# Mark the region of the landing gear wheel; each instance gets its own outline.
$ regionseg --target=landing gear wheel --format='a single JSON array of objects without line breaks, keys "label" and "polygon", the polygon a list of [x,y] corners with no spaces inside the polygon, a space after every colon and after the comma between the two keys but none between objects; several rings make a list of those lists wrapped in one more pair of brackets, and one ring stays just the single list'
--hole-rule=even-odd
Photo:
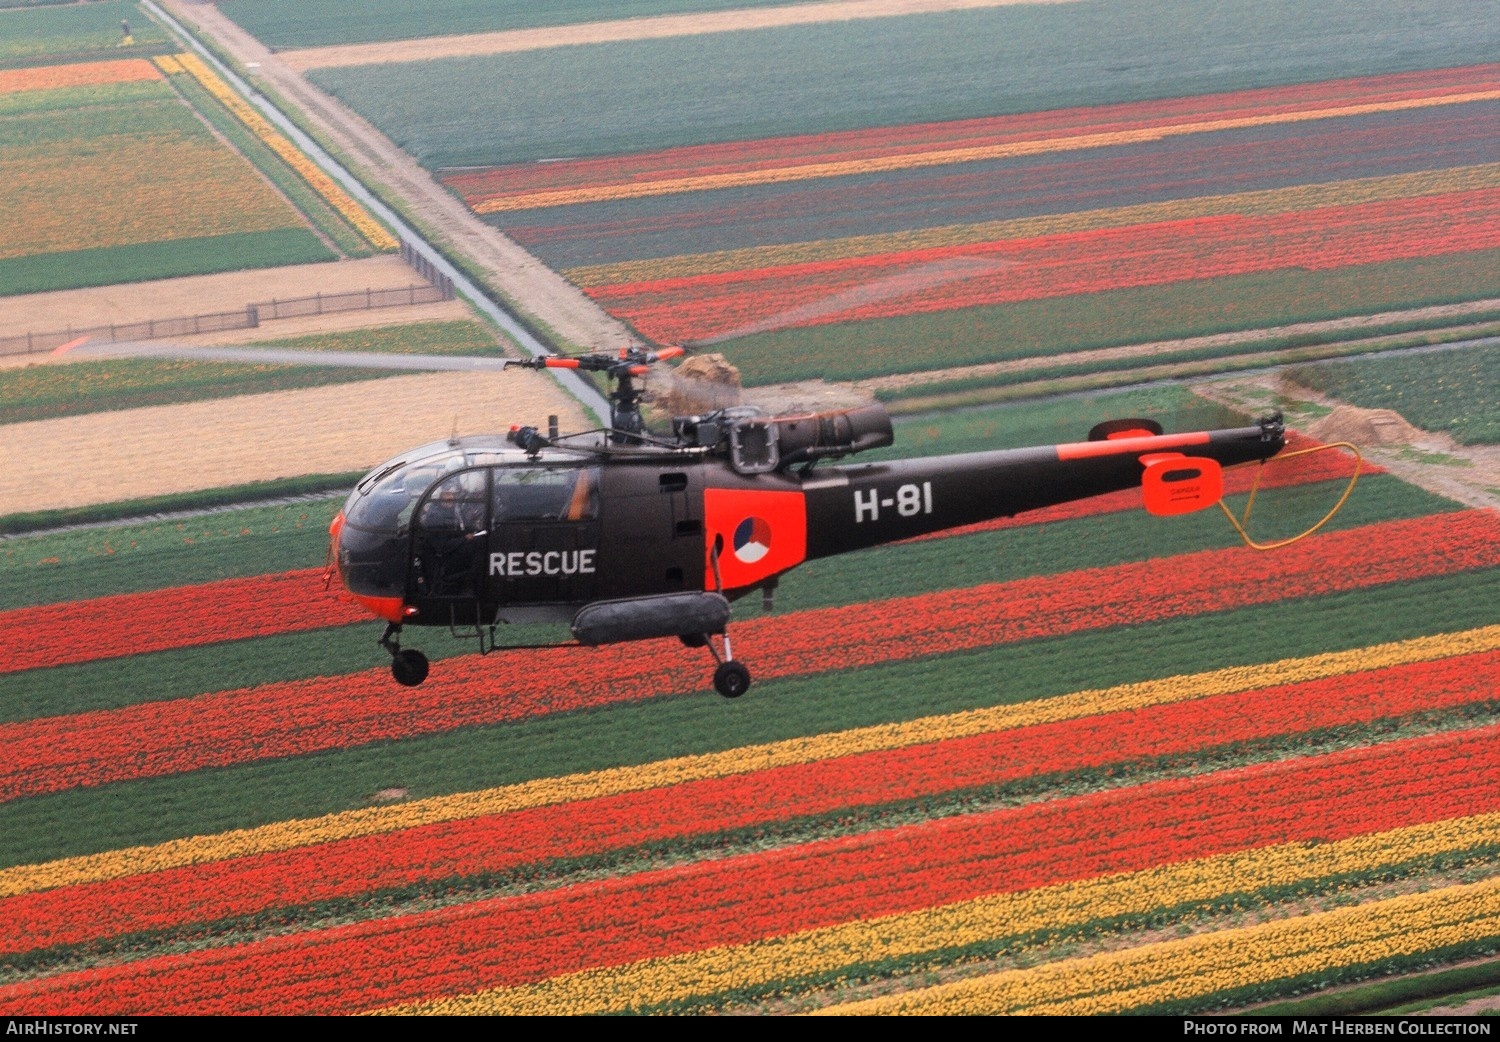
[{"label": "landing gear wheel", "polygon": [[418,686],[427,678],[429,671],[429,662],[425,655],[418,650],[401,650],[393,658],[391,669],[394,679],[403,686],[412,687]]},{"label": "landing gear wheel", "polygon": [[684,646],[688,648],[700,648],[708,646],[708,639],[705,634],[679,634],[679,639]]},{"label": "landing gear wheel", "polygon": [[714,673],[714,686],[718,693],[726,698],[738,698],[750,687],[751,680],[749,671],[742,663],[736,660],[721,662]]}]

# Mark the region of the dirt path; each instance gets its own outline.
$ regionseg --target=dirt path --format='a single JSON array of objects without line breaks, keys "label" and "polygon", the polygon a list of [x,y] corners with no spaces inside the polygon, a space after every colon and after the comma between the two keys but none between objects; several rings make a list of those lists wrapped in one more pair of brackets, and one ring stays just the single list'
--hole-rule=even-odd
[{"label": "dirt path", "polygon": [[727,31],[908,15],[1013,5],[1023,3],[1065,3],[1073,0],[838,0],[826,3],[623,19],[525,30],[430,37],[412,40],[302,48],[277,52],[282,61],[296,70],[495,54],[572,45],[673,37]]},{"label": "dirt path", "polygon": [[254,73],[253,82],[296,105],[360,177],[368,182],[383,184],[415,219],[422,233],[454,253],[467,257],[484,272],[491,287],[510,300],[522,302],[530,314],[570,344],[582,349],[613,350],[630,342],[629,330],[598,308],[587,296],[502,234],[475,217],[465,205],[435,182],[432,176],[370,124],[341,103],[312,86],[298,72],[224,16],[214,5],[196,0],[160,0],[169,13],[207,35]]},{"label": "dirt path", "polygon": [[104,413],[0,426],[0,514],[105,503],[308,474],[366,469],[410,447],[458,433],[500,432],[514,422],[545,426],[548,413],[558,413],[564,429],[584,426],[583,412],[544,374],[516,370],[493,374],[442,374],[403,376],[360,383]]}]

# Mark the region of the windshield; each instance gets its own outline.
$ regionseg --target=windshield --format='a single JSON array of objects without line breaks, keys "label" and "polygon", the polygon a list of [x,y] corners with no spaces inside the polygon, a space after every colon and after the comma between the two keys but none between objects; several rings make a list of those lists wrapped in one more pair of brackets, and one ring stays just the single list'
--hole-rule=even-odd
[{"label": "windshield", "polygon": [[[381,534],[403,535],[409,531],[417,504],[429,490],[445,479],[462,471],[483,485],[483,472],[474,468],[492,467],[494,475],[493,504],[496,520],[586,520],[597,516],[598,467],[513,465],[518,455],[515,449],[496,444],[497,439],[475,437],[457,445],[446,442],[429,444],[385,463],[365,476],[343,506],[346,524]],[[484,500],[484,491],[470,493],[465,485],[465,499]]]},{"label": "windshield", "polygon": [[416,502],[431,486],[445,475],[466,465],[469,455],[462,447],[443,442],[421,447],[386,463],[374,470],[361,481],[344,505],[345,522],[371,531],[400,534],[407,531]]}]

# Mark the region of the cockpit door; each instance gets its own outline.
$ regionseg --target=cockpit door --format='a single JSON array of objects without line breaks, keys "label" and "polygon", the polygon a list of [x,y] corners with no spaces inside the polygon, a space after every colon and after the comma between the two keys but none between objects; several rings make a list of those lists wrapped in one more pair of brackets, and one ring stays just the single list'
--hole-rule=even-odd
[{"label": "cockpit door", "polygon": [[476,622],[485,584],[485,566],[489,534],[490,472],[485,468],[455,472],[436,484],[417,507],[413,526],[412,587],[417,599],[450,602],[455,622]]},{"label": "cockpit door", "polygon": [[599,468],[595,466],[529,466],[494,469],[492,476],[492,504],[493,530],[486,570],[487,588],[502,616],[510,606],[541,604],[575,604],[595,599],[599,573]]}]

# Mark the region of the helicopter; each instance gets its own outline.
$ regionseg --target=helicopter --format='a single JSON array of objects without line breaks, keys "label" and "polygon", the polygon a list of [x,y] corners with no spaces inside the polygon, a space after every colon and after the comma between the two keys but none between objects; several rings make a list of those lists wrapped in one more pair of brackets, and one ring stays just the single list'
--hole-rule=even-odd
[{"label": "helicopter", "polygon": [[670,433],[651,433],[642,420],[640,379],[654,365],[685,354],[683,347],[630,347],[615,351],[504,360],[503,367],[571,369],[601,374],[613,383],[608,427],[576,433],[518,425],[506,433],[448,438],[409,450],[373,469],[359,481],[330,526],[329,577],[386,626],[378,644],[390,654],[393,680],[414,687],[429,677],[429,661],[421,651],[401,645],[408,628],[439,627],[478,640],[481,653],[543,645],[503,644],[496,638],[508,625],[565,624],[581,646],[670,638],[711,654],[714,690],[730,699],[750,688],[751,672],[731,650],[732,603],[759,590],[769,610],[779,578],[804,562],[1139,486],[1148,512],[1168,517],[1221,504],[1224,467],[1266,461],[1284,450],[1287,435],[1279,411],[1241,428],[1170,433],[1150,419],[1115,419],[1098,424],[1078,443],[879,462],[832,464],[836,460],[894,443],[891,420],[880,404],[779,416],[753,406],[733,406],[672,419]]}]

